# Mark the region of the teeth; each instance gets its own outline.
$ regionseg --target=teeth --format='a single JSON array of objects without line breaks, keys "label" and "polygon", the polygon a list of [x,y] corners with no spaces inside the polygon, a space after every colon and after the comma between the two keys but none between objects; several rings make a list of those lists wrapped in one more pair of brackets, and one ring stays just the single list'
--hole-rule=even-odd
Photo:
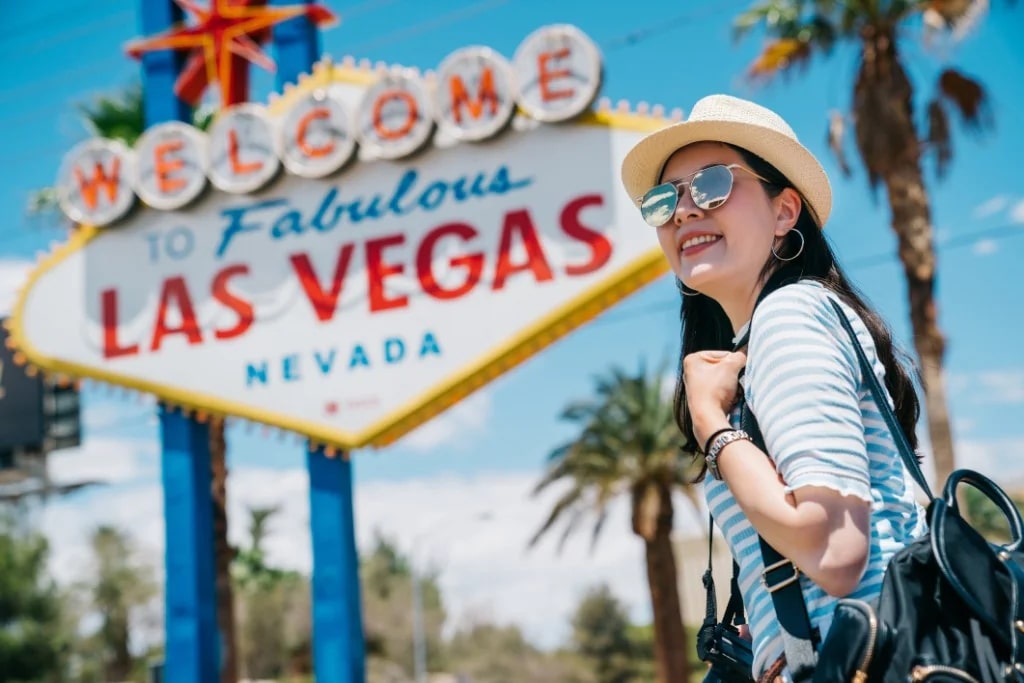
[{"label": "teeth", "polygon": [[684,250],[691,247],[702,244],[719,240],[721,237],[714,235],[701,235],[690,238],[682,243],[681,250]]}]

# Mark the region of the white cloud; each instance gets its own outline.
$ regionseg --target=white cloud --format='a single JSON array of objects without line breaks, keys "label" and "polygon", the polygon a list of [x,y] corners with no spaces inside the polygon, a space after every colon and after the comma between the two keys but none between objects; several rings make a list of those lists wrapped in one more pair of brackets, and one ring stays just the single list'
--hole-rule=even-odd
[{"label": "white cloud", "polygon": [[998,245],[994,240],[988,239],[981,239],[974,244],[972,250],[975,255],[983,256],[990,255],[998,251]]},{"label": "white cloud", "polygon": [[1024,223],[1024,198],[1015,202],[1013,206],[1009,210],[1010,219],[1015,223]]},{"label": "white cloud", "polygon": [[996,370],[991,370],[969,373],[954,373],[949,376],[949,391],[954,394],[963,394],[967,400],[975,404],[1012,404],[1024,402],[1024,367],[1007,367]]},{"label": "white cloud", "polygon": [[8,316],[14,304],[17,292],[22,287],[29,272],[34,266],[33,262],[25,260],[0,259],[0,317]]},{"label": "white cloud", "polygon": [[159,568],[163,566],[164,529],[163,518],[163,500],[159,485],[155,483],[131,487],[118,486],[107,490],[97,489],[53,500],[43,508],[41,515],[42,528],[51,542],[51,567],[57,581],[65,585],[82,578],[83,569],[89,566],[90,558],[88,538],[91,531],[101,524],[112,525],[129,532],[138,542],[143,555]]},{"label": "white cloud", "polygon": [[[437,567],[450,618],[449,628],[484,614],[500,622],[520,624],[529,638],[543,646],[558,646],[568,635],[568,619],[582,591],[598,582],[607,582],[639,621],[650,619],[642,543],[630,531],[627,501],[617,501],[594,551],[589,550],[589,527],[584,526],[559,555],[555,551],[559,528],[528,553],[525,545],[550,508],[557,491],[548,492],[534,500],[529,494],[537,479],[536,473],[479,475],[474,477],[447,475],[396,482],[375,482],[357,486],[355,515],[359,548],[368,548],[376,529],[393,539],[422,566]],[[54,547],[53,564],[57,578],[64,583],[76,577],[88,559],[87,532],[100,523],[119,525],[139,539],[160,565],[164,545],[162,493],[157,483],[130,488],[119,486],[98,495],[79,496],[53,502],[44,510],[44,526]],[[246,541],[249,505],[279,505],[281,510],[271,526],[267,549],[271,562],[307,572],[311,566],[308,489],[306,471],[240,467],[229,474],[230,537],[235,544]],[[706,521],[681,499],[677,503],[677,524],[683,535],[700,535]]]},{"label": "white cloud", "polygon": [[1024,402],[1024,368],[1008,368],[995,372],[988,372],[980,373],[977,377],[980,384],[978,393],[979,397],[984,397],[985,403],[1019,403]]},{"label": "white cloud", "polygon": [[492,413],[492,399],[490,391],[483,389],[464,399],[456,405],[403,437],[399,443],[415,450],[426,451],[447,443],[458,442],[468,435],[481,430],[490,418]]},{"label": "white cloud", "polygon": [[55,451],[48,456],[48,472],[53,483],[64,484],[87,480],[101,481],[107,484],[119,484],[133,481],[152,480],[158,475],[159,465],[157,446],[151,440],[103,437],[87,438],[80,447]]},{"label": "white cloud", "polygon": [[956,446],[957,467],[973,469],[989,477],[1007,490],[1020,489],[1024,488],[1024,461],[1015,455],[1024,452],[1024,438],[1013,437],[988,440],[959,440]]},{"label": "white cloud", "polygon": [[991,216],[1004,210],[1008,205],[1010,200],[1008,196],[1004,195],[996,195],[976,206],[971,214],[975,219],[979,219]]}]

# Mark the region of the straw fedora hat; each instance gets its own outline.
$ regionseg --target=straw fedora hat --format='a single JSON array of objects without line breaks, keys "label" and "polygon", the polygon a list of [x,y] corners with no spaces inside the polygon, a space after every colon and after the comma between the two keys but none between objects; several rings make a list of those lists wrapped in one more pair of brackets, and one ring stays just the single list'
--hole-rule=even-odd
[{"label": "straw fedora hat", "polygon": [[832,196],[830,182],[821,164],[799,141],[790,126],[777,113],[752,102],[731,96],[715,94],[702,98],[693,107],[687,120],[670,125],[644,137],[626,154],[621,171],[623,184],[631,199],[638,204],[643,194],[660,182],[660,175],[665,164],[675,151],[692,143],[706,141],[729,143],[758,155],[785,175],[804,198],[819,227],[823,227],[831,212]]}]

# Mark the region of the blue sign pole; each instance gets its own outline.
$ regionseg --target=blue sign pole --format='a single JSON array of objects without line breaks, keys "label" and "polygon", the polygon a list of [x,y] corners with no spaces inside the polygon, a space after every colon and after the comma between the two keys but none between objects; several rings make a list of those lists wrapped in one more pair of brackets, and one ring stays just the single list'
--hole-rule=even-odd
[{"label": "blue sign pole", "polygon": [[362,617],[358,557],[355,537],[351,462],[344,453],[329,459],[322,447],[309,452],[307,459],[309,477],[311,530],[313,557],[313,654],[316,683],[365,683],[365,646]]},{"label": "blue sign pole", "polygon": [[[313,614],[313,653],[316,683],[365,683],[365,645],[362,616],[358,557],[355,536],[351,461],[346,457],[328,458],[322,447],[310,450],[307,459],[310,494],[310,509],[313,564],[312,590]],[[272,32],[277,68],[277,86],[282,92],[285,84],[297,82],[300,75],[309,71],[320,55],[317,28],[303,15],[276,25]],[[294,4],[294,0],[271,0],[271,4]]]},{"label": "blue sign pole", "polygon": [[[180,412],[160,405],[165,530],[165,659],[163,679],[167,683],[215,683],[219,680],[220,654],[216,610],[209,429]],[[174,83],[180,71],[181,59],[178,53],[169,50],[143,53],[142,58],[142,88],[146,127],[167,121],[189,121],[191,109],[174,94]],[[153,35],[164,31],[183,20],[181,8],[170,0],[145,0],[139,3],[142,35]]]},{"label": "blue sign pole", "polygon": [[215,683],[219,682],[220,654],[216,607],[209,429],[175,409],[161,405],[160,412],[163,446],[162,470],[166,540],[165,553],[165,660],[163,680],[167,683]]}]

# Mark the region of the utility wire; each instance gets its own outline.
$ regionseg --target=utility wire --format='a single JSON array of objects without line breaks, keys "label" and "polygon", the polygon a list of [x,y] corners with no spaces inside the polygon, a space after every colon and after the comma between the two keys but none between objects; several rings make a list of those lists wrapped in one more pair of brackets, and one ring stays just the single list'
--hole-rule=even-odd
[{"label": "utility wire", "polygon": [[[610,52],[635,46],[657,36],[691,26],[695,22],[730,12],[730,8],[745,4],[750,0],[734,0],[721,4],[710,4],[695,11],[691,10],[625,33],[602,43],[602,49]],[[404,27],[369,40],[349,46],[348,51],[352,53],[378,48],[408,39],[498,8],[507,4],[509,0],[483,0],[419,23]],[[6,90],[0,97],[0,105],[15,101],[40,92],[53,89],[67,82],[77,81],[92,74],[111,71],[114,67],[125,64],[126,57],[119,55],[92,62],[77,69],[59,72],[52,76],[15,88]],[[40,112],[45,111],[49,107],[36,107],[9,118],[0,116],[0,126],[13,127],[36,120]],[[376,0],[357,5],[352,12],[356,17],[398,0]],[[2,158],[8,163],[27,158],[27,153],[16,157]]]},{"label": "utility wire", "polygon": [[[981,240],[997,241],[1008,238],[1024,236],[1024,224],[1007,224],[949,238],[936,245],[936,252],[940,255],[945,252],[977,244]],[[591,325],[611,324],[646,315],[663,313],[670,310],[677,311],[681,303],[677,298],[670,301],[656,302],[620,311],[612,311],[592,321]],[[859,270],[899,261],[892,253],[880,253],[848,261],[844,266],[847,270]]]}]

